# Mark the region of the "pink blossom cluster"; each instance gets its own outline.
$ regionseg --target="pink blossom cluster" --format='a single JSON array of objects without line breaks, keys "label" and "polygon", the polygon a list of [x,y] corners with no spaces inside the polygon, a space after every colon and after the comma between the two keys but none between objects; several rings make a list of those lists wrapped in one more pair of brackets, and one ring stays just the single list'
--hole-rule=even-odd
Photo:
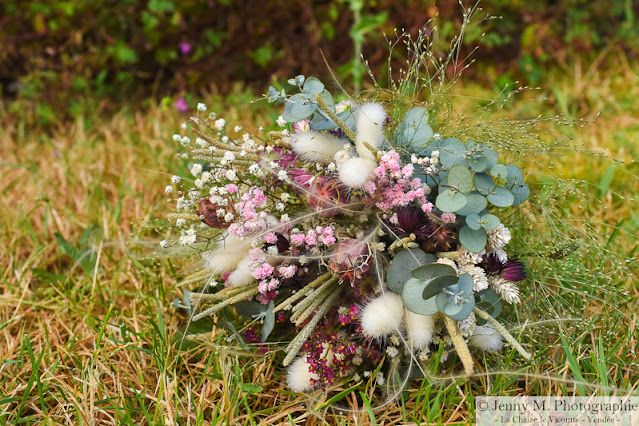
[{"label": "pink blossom cluster", "polygon": [[433,205],[426,200],[426,193],[422,182],[417,178],[412,178],[414,172],[414,168],[412,164],[402,165],[399,154],[393,150],[384,153],[381,157],[379,166],[375,170],[376,179],[375,182],[368,182],[363,188],[365,192],[369,193],[376,202],[376,206],[381,210],[385,212],[389,212],[394,208],[405,206],[415,201],[420,202],[423,212],[431,212]]},{"label": "pink blossom cluster", "polygon": [[238,220],[229,227],[229,233],[243,238],[254,231],[266,229],[267,225],[266,219],[268,214],[264,211],[256,211],[266,205],[267,198],[263,192],[254,186],[240,197],[240,201],[235,204],[235,209],[239,217]]},{"label": "pink blossom cluster", "polygon": [[305,233],[294,233],[290,235],[291,245],[295,247],[305,246],[306,249],[317,247],[321,244],[328,247],[334,244],[336,241],[333,225],[330,225],[325,227],[319,226],[314,229],[310,229]]}]

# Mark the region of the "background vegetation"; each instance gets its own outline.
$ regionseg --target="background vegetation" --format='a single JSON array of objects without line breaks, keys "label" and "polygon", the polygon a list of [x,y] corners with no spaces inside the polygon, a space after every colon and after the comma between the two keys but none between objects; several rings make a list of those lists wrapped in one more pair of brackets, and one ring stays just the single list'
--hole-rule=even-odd
[{"label": "background vegetation", "polygon": [[[383,32],[391,39],[394,27],[414,33],[430,18],[440,16],[439,47],[457,31],[462,12],[457,2],[359,1],[288,2],[283,0],[251,2],[172,0],[82,2],[68,1],[4,0],[0,6],[0,79],[3,88],[0,115],[0,424],[280,424],[396,424],[400,422],[466,422],[474,417],[474,395],[635,393],[639,379],[638,332],[638,248],[639,144],[639,36],[636,22],[639,5],[630,0],[521,2],[490,0],[481,3],[485,11],[503,18],[483,20],[465,39],[468,54],[486,32],[475,63],[458,89],[460,112],[468,112],[514,80],[540,87],[499,113],[502,117],[517,118],[562,114],[596,122],[573,132],[578,150],[556,160],[553,173],[570,180],[587,179],[586,199],[564,198],[559,206],[598,234],[603,248],[616,252],[625,262],[626,273],[608,278],[599,291],[575,288],[571,293],[532,285],[523,290],[529,307],[547,291],[568,315],[560,322],[539,323],[521,330],[521,339],[536,355],[530,366],[511,351],[481,361],[483,373],[471,381],[437,377],[456,370],[456,357],[432,364],[432,376],[414,384],[396,402],[379,407],[382,395],[338,391],[315,399],[293,394],[281,384],[280,353],[248,357],[245,350],[223,350],[217,333],[202,336],[200,341],[181,340],[187,318],[169,306],[183,292],[178,283],[189,271],[169,260],[143,261],[139,255],[156,247],[154,225],[170,209],[162,192],[169,175],[184,167],[170,138],[189,113],[176,111],[175,102],[182,98],[191,111],[200,99],[231,124],[251,128],[271,125],[278,114],[263,103],[251,103],[269,86],[298,73],[328,77],[322,53],[347,88],[370,85],[355,57],[360,50],[383,81],[388,52]],[[595,281],[607,265],[583,264]],[[530,174],[540,176],[548,172],[528,163]],[[541,192],[545,181],[538,177],[534,187]],[[512,324],[520,323],[513,311]]]}]

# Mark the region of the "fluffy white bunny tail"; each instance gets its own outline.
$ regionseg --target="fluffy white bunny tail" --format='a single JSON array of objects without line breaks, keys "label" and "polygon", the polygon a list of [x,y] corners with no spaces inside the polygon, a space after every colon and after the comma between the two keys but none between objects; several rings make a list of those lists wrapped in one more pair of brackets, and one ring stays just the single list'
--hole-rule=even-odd
[{"label": "fluffy white bunny tail", "polygon": [[314,161],[327,162],[332,160],[335,153],[343,149],[345,141],[329,133],[322,133],[315,131],[306,132],[295,134],[290,137],[290,144],[292,149],[306,160]]},{"label": "fluffy white bunny tail", "polygon": [[215,275],[223,274],[230,271],[234,270],[242,259],[247,255],[250,248],[250,240],[242,240],[236,236],[226,234],[224,241],[220,242],[218,247],[213,250],[207,251],[201,254],[207,268]]},{"label": "fluffy white bunny tail", "polygon": [[482,326],[476,326],[474,333],[469,339],[469,344],[474,347],[481,349],[485,351],[494,352],[498,351],[503,347],[502,335],[494,328],[489,324]]},{"label": "fluffy white bunny tail", "polygon": [[364,103],[358,110],[357,121],[356,148],[359,156],[364,158],[373,159],[374,157],[371,152],[362,142],[366,142],[374,148],[379,149],[382,145],[384,141],[383,127],[387,116],[386,112],[382,104],[376,103]]},{"label": "fluffy white bunny tail", "polygon": [[338,166],[339,178],[342,182],[345,185],[352,188],[361,188],[368,180],[374,180],[375,176],[374,172],[377,164],[373,159],[356,157],[347,159]]},{"label": "fluffy white bunny tail", "polygon": [[373,300],[363,308],[360,320],[363,333],[370,338],[383,338],[395,332],[398,332],[401,325],[404,313],[403,303],[401,298],[398,294],[388,291]]},{"label": "fluffy white bunny tail", "polygon": [[426,348],[431,343],[434,329],[434,317],[417,314],[407,310],[405,310],[405,326],[410,344],[414,350]]},{"label": "fluffy white bunny tail", "polygon": [[292,391],[300,393],[308,391],[314,387],[311,382],[311,380],[318,380],[319,378],[317,374],[310,372],[310,364],[308,363],[305,354],[295,360],[288,368],[288,371],[286,379],[287,384]]},{"label": "fluffy white bunny tail", "polygon": [[231,286],[245,286],[253,283],[255,279],[252,274],[252,269],[251,271],[250,265],[254,262],[250,256],[245,256],[239,263],[234,271],[228,276],[227,281]]}]

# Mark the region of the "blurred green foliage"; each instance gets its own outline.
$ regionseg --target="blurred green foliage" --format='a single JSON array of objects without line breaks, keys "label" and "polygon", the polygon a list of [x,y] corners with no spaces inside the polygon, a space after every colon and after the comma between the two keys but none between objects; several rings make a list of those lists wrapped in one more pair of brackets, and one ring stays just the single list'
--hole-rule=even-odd
[{"label": "blurred green foliage", "polygon": [[[391,39],[396,28],[414,35],[430,18],[437,18],[441,39],[457,34],[463,11],[456,0],[414,2],[410,0],[351,0],[234,2],[230,0],[105,0],[98,2],[79,0],[3,0],[0,7],[0,82],[4,99],[15,99],[9,110],[18,112],[30,107],[43,122],[84,114],[97,108],[96,99],[106,98],[119,102],[179,92],[206,90],[224,94],[236,81],[243,81],[261,91],[273,79],[284,79],[296,74],[312,74],[327,78],[329,73],[321,53],[333,69],[338,69],[346,84],[361,86],[364,71],[355,59],[362,53],[372,69],[382,75],[387,65],[388,47],[384,34]],[[541,0],[534,2],[518,0],[486,0],[481,3],[484,17],[489,14],[497,18],[481,20],[466,34],[465,44],[469,53],[481,38],[482,48],[476,52],[477,60],[493,70],[491,74],[477,73],[499,79],[499,85],[516,79],[538,85],[550,62],[567,62],[574,53],[594,56],[613,43],[634,57],[639,50],[639,28],[636,24],[639,3],[632,0]]]}]

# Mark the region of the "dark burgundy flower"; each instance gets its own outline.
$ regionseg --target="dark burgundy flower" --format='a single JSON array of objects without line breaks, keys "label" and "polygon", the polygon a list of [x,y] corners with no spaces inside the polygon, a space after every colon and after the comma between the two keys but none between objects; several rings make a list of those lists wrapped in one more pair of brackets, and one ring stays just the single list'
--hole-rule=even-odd
[{"label": "dark burgundy flower", "polygon": [[281,167],[285,169],[294,166],[297,160],[297,155],[291,151],[287,150],[284,148],[277,146],[273,147],[273,151],[270,156],[274,162],[275,162]]},{"label": "dark burgundy flower", "polygon": [[483,266],[487,273],[498,275],[507,280],[512,281],[522,281],[526,279],[525,264],[516,259],[514,259],[504,262],[501,261],[496,254],[493,253],[483,256]]},{"label": "dark burgundy flower", "polygon": [[430,221],[420,207],[412,206],[406,206],[400,208],[397,213],[397,226],[394,227],[394,231],[398,232],[398,236],[405,236],[414,233],[418,240],[423,240],[429,237],[431,233]]},{"label": "dark burgundy flower", "polygon": [[458,239],[458,234],[454,224],[446,223],[440,224],[432,224],[433,230],[428,236],[420,245],[423,250],[430,253],[453,251],[457,249]]},{"label": "dark burgundy flower", "polygon": [[228,205],[223,207],[211,201],[210,198],[205,198],[200,201],[197,213],[203,222],[214,228],[223,229],[227,228],[231,222],[226,222],[223,215],[218,217],[217,210],[222,209],[226,211],[225,215],[228,213],[234,213],[234,209],[232,203],[229,202]]}]

